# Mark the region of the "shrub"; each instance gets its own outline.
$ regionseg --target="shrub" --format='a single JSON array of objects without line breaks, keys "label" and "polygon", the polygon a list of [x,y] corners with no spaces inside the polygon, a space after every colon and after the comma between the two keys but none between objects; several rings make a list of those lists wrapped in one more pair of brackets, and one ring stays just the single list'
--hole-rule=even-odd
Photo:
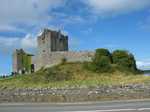
[{"label": "shrub", "polygon": [[97,67],[95,68],[96,72],[110,72],[111,68],[110,60],[109,60],[107,56],[102,56],[95,64],[94,62],[94,67]]},{"label": "shrub", "polygon": [[100,59],[102,59],[100,58],[104,56],[107,57],[108,60],[111,64],[112,62],[112,57],[110,52],[108,51],[110,50],[105,49],[101,48],[103,49],[97,49],[93,60],[95,63],[99,62]]},{"label": "shrub", "polygon": [[[112,53],[112,54],[108,51],[110,50],[104,49],[97,49],[94,57],[92,62],[91,63],[87,63],[86,66],[84,63],[84,66],[90,70],[97,72],[108,72],[112,71],[111,72],[115,70],[115,69],[118,70],[131,72],[135,72],[138,71],[136,66],[136,62],[133,54],[129,53],[128,51],[122,50],[117,50]],[[113,65],[116,65],[114,69]]]},{"label": "shrub", "polygon": [[93,57],[93,62],[92,63],[88,65],[90,70],[92,70],[96,72],[106,72],[110,71],[111,67],[112,60],[111,56],[111,52],[110,54],[109,50],[105,49],[101,48],[103,49],[98,49],[96,50],[94,58]]},{"label": "shrub", "polygon": [[113,63],[116,64],[121,67],[125,69],[129,69],[135,71],[137,70],[136,63],[134,56],[130,53],[126,51],[122,50],[117,50],[113,52],[112,55]]},{"label": "shrub", "polygon": [[137,71],[138,71],[136,64],[136,61],[133,54],[129,54],[130,66],[131,69]]}]

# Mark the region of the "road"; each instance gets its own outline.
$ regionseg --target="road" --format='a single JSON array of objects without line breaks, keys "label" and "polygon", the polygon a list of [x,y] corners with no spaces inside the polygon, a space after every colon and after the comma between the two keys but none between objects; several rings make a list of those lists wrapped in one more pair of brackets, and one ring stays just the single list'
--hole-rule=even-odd
[{"label": "road", "polygon": [[0,104],[0,112],[150,112],[150,100],[140,101],[136,100],[138,101],[119,101],[105,102],[87,103],[69,104],[43,104],[45,103],[39,104],[25,104],[21,103],[15,104]]}]

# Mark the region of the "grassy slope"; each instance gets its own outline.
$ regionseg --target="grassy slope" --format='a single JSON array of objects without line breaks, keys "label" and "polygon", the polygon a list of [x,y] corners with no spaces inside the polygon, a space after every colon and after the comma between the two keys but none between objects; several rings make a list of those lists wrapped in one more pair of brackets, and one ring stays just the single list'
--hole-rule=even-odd
[{"label": "grassy slope", "polygon": [[[39,88],[50,87],[54,88],[75,87],[91,87],[103,85],[121,85],[126,84],[143,83],[147,83],[150,81],[150,77],[139,75],[138,74],[136,75],[131,73],[127,73],[116,71],[112,73],[105,73],[99,74],[101,73],[95,73],[87,70],[83,68],[83,64],[79,63],[67,63],[69,64],[60,65],[52,68],[48,68],[47,70],[41,70],[33,74],[28,75],[24,75],[16,76],[11,78],[3,79],[0,80],[0,87],[3,88]],[[72,76],[72,80],[64,81],[54,81],[56,82],[51,81],[47,82],[47,78],[45,74],[49,69],[53,69],[57,70],[57,73],[68,73]]]}]

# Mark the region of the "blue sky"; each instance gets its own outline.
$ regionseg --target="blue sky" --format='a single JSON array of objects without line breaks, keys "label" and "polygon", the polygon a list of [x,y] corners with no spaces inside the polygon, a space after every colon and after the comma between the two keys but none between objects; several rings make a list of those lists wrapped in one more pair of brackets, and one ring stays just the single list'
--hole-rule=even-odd
[{"label": "blue sky", "polygon": [[36,38],[39,32],[44,28],[49,28],[57,30],[60,29],[65,33],[69,35],[69,44],[70,50],[79,51],[89,50],[93,50],[97,48],[107,48],[112,51],[115,49],[123,49],[127,50],[131,52],[135,55],[137,61],[137,65],[140,67],[150,66],[150,49],[149,45],[150,41],[150,0],[11,0],[1,0],[0,9],[0,70],[0,74],[9,74],[12,70],[12,53],[14,49],[18,48],[22,48],[31,53],[36,53],[36,48],[37,44],[36,42]]}]

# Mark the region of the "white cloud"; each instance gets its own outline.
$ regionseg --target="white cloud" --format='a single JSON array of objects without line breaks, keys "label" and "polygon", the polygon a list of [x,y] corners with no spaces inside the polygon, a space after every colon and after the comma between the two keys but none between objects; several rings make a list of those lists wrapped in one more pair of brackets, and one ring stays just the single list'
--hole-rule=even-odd
[{"label": "white cloud", "polygon": [[142,61],[138,61],[136,62],[137,66],[139,69],[148,70],[150,69],[150,60],[146,60]]},{"label": "white cloud", "polygon": [[[65,0],[1,0],[0,9],[0,32],[6,31],[15,32],[30,33],[34,33],[41,28],[45,27],[46,26],[47,28],[47,22],[51,21],[52,17],[51,13],[48,13],[48,11],[50,11],[55,8],[63,6],[65,4]],[[0,37],[0,53],[6,53],[4,54],[12,53],[13,50],[16,49],[22,48],[28,51],[32,51],[36,49],[37,44],[35,36],[33,36],[29,34],[25,35],[27,36],[20,38],[22,37]],[[32,32],[28,32],[23,28],[27,26],[30,27],[34,26],[37,27],[33,29],[37,30],[35,32],[31,31]],[[21,24],[21,27],[16,26],[16,25]]]},{"label": "white cloud", "polygon": [[70,23],[74,24],[81,23],[85,22],[84,18],[83,18],[80,16],[66,16],[68,17],[64,18],[63,22],[65,22],[65,24]]},{"label": "white cloud", "polygon": [[37,42],[35,37],[34,37],[29,34],[27,35],[26,36],[22,38],[16,37],[8,38],[4,37],[0,37],[0,53],[6,53],[4,54],[11,53],[12,53],[13,50],[16,49],[22,48],[28,51],[35,50],[37,46]]},{"label": "white cloud", "polygon": [[20,39],[16,38],[8,38],[0,37],[0,45],[3,46],[1,45],[7,46],[11,46],[15,44],[15,42],[16,42]]},{"label": "white cloud", "polygon": [[101,16],[108,16],[112,15],[111,16],[119,14],[131,12],[141,10],[148,7],[149,5],[150,7],[150,0],[87,0],[86,3],[87,4],[91,7],[94,12],[95,13],[100,15]]},{"label": "white cloud", "polygon": [[51,19],[51,17],[47,12],[47,11],[57,7],[60,6],[62,6],[64,2],[64,0],[1,0],[0,9],[0,23],[5,29],[8,28],[8,29],[13,28],[12,25],[16,23],[24,23],[33,25],[34,24],[39,24],[44,21],[45,22]]},{"label": "white cloud", "polygon": [[29,33],[28,36],[27,34],[24,38],[20,39],[22,48],[36,48],[37,46],[37,39],[32,37]]}]

